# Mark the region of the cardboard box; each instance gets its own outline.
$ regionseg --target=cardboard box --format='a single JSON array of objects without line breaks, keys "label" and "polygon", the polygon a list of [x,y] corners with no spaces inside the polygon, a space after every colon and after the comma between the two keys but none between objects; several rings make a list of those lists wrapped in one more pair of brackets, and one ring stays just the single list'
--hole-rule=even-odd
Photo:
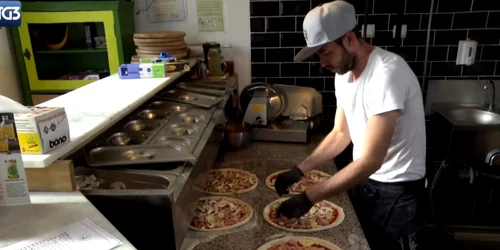
[{"label": "cardboard box", "polygon": [[17,134],[15,133],[16,127],[14,116],[12,113],[0,113],[0,206],[18,205],[25,204],[29,204],[30,202],[29,192],[27,184],[26,173],[24,169],[22,158],[20,151]]},{"label": "cardboard box", "polygon": [[14,114],[16,125],[17,133],[22,154],[44,154],[52,150],[62,146],[70,141],[69,126],[68,120],[64,108],[34,107],[30,108],[35,112],[31,113]]},{"label": "cardboard box", "polygon": [[166,73],[165,66],[163,63],[141,63],[139,66],[139,70],[140,78],[162,78],[166,77]]},{"label": "cardboard box", "polygon": [[190,64],[188,61],[184,61],[180,60],[180,61],[166,63],[165,67],[168,73],[175,72],[187,72],[191,70]]},{"label": "cardboard box", "polygon": [[162,78],[166,77],[165,64],[161,63],[143,63],[139,64],[124,64],[120,65],[119,70],[119,79],[129,79],[152,78]]}]

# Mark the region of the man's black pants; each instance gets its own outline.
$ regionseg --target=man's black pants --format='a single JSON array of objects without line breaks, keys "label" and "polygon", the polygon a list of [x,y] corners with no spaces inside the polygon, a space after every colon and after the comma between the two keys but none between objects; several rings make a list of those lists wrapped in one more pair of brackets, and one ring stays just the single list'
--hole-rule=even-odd
[{"label": "man's black pants", "polygon": [[425,223],[424,219],[425,211],[424,193],[425,189],[425,179],[420,179],[415,181],[392,183],[383,183],[369,179],[365,184],[357,186],[353,191],[353,202],[357,212],[359,219],[372,250],[418,250],[427,249],[424,230],[425,228]]}]

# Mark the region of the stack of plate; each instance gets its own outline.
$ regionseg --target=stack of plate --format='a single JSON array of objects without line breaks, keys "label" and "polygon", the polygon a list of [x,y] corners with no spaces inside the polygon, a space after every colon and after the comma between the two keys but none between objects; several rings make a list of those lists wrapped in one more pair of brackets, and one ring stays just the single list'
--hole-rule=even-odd
[{"label": "stack of plate", "polygon": [[138,62],[140,57],[158,57],[161,52],[165,52],[179,59],[187,57],[188,53],[187,43],[186,45],[184,38],[186,34],[183,32],[159,32],[157,33],[135,33],[133,38],[136,46],[136,51],[137,55],[132,57],[132,62]]}]

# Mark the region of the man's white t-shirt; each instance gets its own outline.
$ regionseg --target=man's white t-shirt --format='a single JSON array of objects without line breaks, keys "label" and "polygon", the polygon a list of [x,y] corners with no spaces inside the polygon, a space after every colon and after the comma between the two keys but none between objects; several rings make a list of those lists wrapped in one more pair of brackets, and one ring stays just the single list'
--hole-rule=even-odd
[{"label": "man's white t-shirt", "polygon": [[382,182],[396,182],[422,179],[425,175],[426,142],[425,119],[421,89],[417,78],[407,63],[397,54],[375,47],[369,57],[366,67],[357,80],[350,82],[351,72],[341,75],[337,74],[335,78],[337,105],[344,110],[353,146],[353,160],[358,159],[363,153],[363,145],[368,119],[372,116],[391,111],[400,110],[401,114],[397,122],[393,137],[384,162],[381,168],[370,176],[371,179]]}]

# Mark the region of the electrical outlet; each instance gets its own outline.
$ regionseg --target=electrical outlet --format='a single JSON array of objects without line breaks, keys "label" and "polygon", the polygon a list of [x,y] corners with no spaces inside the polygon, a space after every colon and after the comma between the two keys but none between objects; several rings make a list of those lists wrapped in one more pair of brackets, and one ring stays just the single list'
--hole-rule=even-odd
[{"label": "electrical outlet", "polygon": [[[375,25],[373,24],[368,24],[367,27],[366,34],[366,38],[373,38],[375,35]],[[363,37],[364,35],[364,33],[365,25],[362,25],[362,28],[361,33]]]},{"label": "electrical outlet", "polygon": [[[406,38],[407,34],[407,25],[405,24],[404,23],[401,27],[401,31],[400,38]],[[396,30],[397,26],[395,24],[393,27],[393,36],[391,37],[396,38]]]}]

